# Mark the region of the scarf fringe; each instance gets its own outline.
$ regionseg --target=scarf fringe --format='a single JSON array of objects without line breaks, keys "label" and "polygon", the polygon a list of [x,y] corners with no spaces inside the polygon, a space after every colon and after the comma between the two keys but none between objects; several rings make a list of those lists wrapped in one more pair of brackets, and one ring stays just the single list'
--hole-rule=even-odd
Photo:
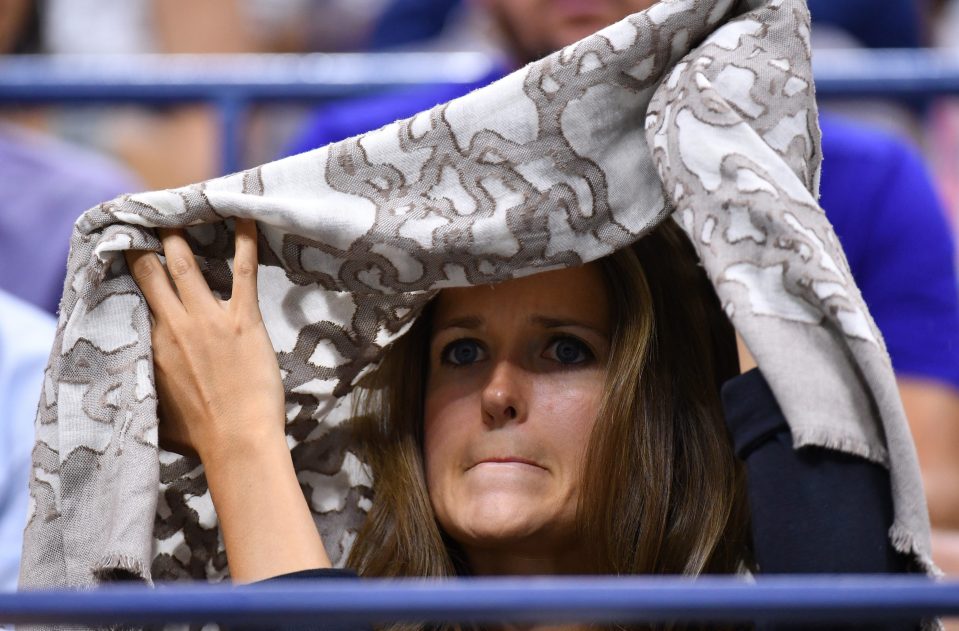
[{"label": "scarf fringe", "polygon": [[815,446],[842,452],[858,456],[881,465],[888,469],[890,465],[888,452],[882,445],[874,444],[846,435],[837,433],[834,428],[816,427],[793,427],[791,430],[794,447],[797,449],[809,446]]},{"label": "scarf fringe", "polygon": [[[894,547],[898,552],[911,556],[925,573],[932,578],[939,579],[944,577],[944,573],[934,563],[928,550],[924,550],[913,533],[899,523],[894,523],[889,532],[890,539]],[[941,619],[937,618],[921,620],[921,631],[943,631],[944,629]]]},{"label": "scarf fringe", "polygon": [[113,553],[102,558],[92,570],[97,583],[127,581],[139,581],[149,586],[154,586],[150,571],[137,557],[130,555]]}]

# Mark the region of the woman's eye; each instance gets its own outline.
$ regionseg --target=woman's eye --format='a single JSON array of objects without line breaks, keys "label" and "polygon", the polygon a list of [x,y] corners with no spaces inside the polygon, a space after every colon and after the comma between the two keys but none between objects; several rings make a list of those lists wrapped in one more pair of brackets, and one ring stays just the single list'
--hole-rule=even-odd
[{"label": "woman's eye", "polygon": [[476,340],[468,339],[462,339],[450,343],[443,350],[441,358],[443,362],[458,366],[472,364],[485,358],[485,351]]},{"label": "woman's eye", "polygon": [[544,356],[562,364],[577,364],[586,362],[593,359],[593,354],[586,344],[574,338],[568,337],[562,337],[552,341],[545,351]]}]

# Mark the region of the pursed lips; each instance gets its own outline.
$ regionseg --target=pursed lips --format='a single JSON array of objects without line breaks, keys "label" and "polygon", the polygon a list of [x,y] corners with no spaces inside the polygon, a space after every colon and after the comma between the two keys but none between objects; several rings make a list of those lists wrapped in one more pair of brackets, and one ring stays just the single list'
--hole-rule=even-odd
[{"label": "pursed lips", "polygon": [[469,470],[477,466],[483,464],[517,464],[530,466],[545,470],[547,469],[540,464],[532,460],[520,457],[512,456],[507,456],[503,457],[490,457],[479,460],[466,469]]}]

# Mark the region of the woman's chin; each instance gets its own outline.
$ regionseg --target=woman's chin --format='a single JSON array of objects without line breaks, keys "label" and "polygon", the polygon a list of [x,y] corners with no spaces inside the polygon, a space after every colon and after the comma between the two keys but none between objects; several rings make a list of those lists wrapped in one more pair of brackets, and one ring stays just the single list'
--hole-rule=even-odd
[{"label": "woman's chin", "polygon": [[467,547],[494,548],[504,545],[521,544],[521,547],[539,547],[539,543],[547,539],[552,540],[558,531],[567,532],[575,521],[575,503],[570,500],[573,495],[566,484],[544,468],[516,463],[497,463],[474,466],[466,475],[445,488],[433,492],[434,509],[443,527],[454,540]]},{"label": "woman's chin", "polygon": [[479,498],[474,498],[460,507],[460,515],[454,516],[453,521],[464,527],[455,529],[460,536],[453,535],[459,541],[466,540],[479,547],[486,547],[509,543],[526,541],[547,529],[557,516],[545,506],[537,506],[535,499],[526,495],[518,496],[504,491]]},{"label": "woman's chin", "polygon": [[513,502],[501,497],[499,502],[477,502],[460,507],[467,510],[450,515],[453,519],[442,524],[447,534],[462,547],[472,571],[474,575],[530,575],[570,573],[583,573],[587,571],[580,558],[570,556],[571,551],[576,552],[579,547],[573,518],[549,503]]}]

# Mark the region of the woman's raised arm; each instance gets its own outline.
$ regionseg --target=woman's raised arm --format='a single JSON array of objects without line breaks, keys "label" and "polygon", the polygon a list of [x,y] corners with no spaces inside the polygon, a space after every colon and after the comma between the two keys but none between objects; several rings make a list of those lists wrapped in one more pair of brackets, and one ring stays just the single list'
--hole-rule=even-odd
[{"label": "woman's raised arm", "polygon": [[225,543],[232,579],[244,583],[300,570],[331,566],[296,477],[284,432],[284,393],[276,357],[261,317],[257,299],[256,225],[254,221],[237,220],[232,298],[224,302],[213,295],[200,272],[188,243],[179,230],[161,231],[167,268],[153,252],[127,251],[127,262],[153,313],[152,343],[160,416],[160,440],[164,446],[177,451],[195,451],[203,463]]}]

